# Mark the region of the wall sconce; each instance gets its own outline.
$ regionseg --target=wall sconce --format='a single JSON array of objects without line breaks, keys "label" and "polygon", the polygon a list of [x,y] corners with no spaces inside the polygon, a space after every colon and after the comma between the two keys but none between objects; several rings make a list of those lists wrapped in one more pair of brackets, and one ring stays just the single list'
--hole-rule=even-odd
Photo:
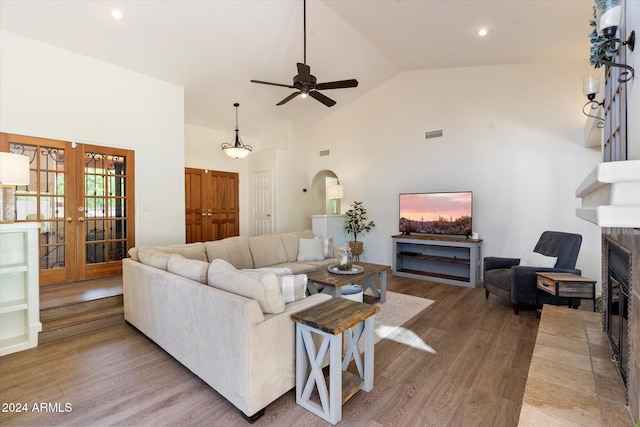
[{"label": "wall sconce", "polygon": [[234,103],[234,107],[236,108],[236,117],[235,138],[233,144],[227,143],[221,144],[221,149],[230,157],[238,159],[246,157],[252,150],[252,146],[243,144],[239,137],[238,120],[238,111],[239,103]]},{"label": "wall sconce", "polygon": [[343,198],[344,194],[343,185],[331,185],[326,187],[326,197],[332,201],[332,205],[331,214],[339,214],[339,199]]},{"label": "wall sconce", "polygon": [[601,117],[589,114],[585,110],[588,105],[593,111],[604,105],[604,102],[599,102],[595,101],[595,97],[599,91],[600,81],[599,77],[595,76],[584,76],[583,79],[583,92],[586,97],[590,100],[583,106],[583,114],[589,117],[593,118],[597,120],[596,124],[597,128],[604,128],[604,121]]},{"label": "wall sconce", "polygon": [[[614,55],[619,50],[620,46],[627,46],[633,52],[635,45],[635,31],[632,31],[626,41],[622,41],[615,36],[620,25],[622,12],[622,7],[619,0],[612,0],[605,2],[598,2],[598,13],[600,17],[598,24],[598,32],[608,39],[608,50]],[[634,78],[634,68],[628,65],[616,63],[608,61],[600,61],[601,64],[622,68],[626,70],[622,72],[618,78],[618,82],[625,83]]]},{"label": "wall sconce", "polygon": [[30,180],[29,157],[19,154],[4,152],[0,152],[0,187],[2,195],[0,202],[0,223],[11,223],[15,221],[15,210],[14,187],[18,185],[28,185]]}]

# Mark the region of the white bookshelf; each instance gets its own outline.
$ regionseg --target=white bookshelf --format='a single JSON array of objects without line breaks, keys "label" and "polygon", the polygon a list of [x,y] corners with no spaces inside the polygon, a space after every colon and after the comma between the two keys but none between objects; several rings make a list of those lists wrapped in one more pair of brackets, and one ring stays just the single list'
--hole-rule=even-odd
[{"label": "white bookshelf", "polygon": [[37,346],[38,334],[42,328],[39,318],[39,280],[38,257],[38,242],[39,224],[34,222],[17,222],[19,223],[0,224],[0,356],[20,351]]}]

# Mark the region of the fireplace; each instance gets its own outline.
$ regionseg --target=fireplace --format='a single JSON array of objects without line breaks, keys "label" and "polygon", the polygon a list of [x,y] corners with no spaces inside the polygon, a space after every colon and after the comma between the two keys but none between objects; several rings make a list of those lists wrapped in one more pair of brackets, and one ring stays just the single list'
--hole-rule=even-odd
[{"label": "fireplace", "polygon": [[611,345],[612,358],[626,386],[628,381],[629,347],[629,317],[631,258],[628,250],[611,239],[606,238],[606,279],[604,293],[606,301],[605,318],[605,329]]}]

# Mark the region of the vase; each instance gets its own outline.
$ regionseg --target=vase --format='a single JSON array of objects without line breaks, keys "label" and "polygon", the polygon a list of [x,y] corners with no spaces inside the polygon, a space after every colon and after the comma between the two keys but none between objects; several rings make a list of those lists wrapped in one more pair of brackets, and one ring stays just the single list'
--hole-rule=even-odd
[{"label": "vase", "polygon": [[351,241],[349,243],[350,248],[355,260],[359,262],[359,256],[362,254],[363,250],[363,242]]}]

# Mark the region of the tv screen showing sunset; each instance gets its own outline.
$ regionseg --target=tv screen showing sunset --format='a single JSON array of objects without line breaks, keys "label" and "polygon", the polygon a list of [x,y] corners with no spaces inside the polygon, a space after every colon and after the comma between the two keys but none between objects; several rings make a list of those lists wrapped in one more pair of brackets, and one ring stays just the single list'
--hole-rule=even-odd
[{"label": "tv screen showing sunset", "polygon": [[472,202],[472,192],[459,192],[457,193],[436,193],[400,194],[400,232],[408,232],[430,234],[440,234],[467,235],[471,234]]}]

